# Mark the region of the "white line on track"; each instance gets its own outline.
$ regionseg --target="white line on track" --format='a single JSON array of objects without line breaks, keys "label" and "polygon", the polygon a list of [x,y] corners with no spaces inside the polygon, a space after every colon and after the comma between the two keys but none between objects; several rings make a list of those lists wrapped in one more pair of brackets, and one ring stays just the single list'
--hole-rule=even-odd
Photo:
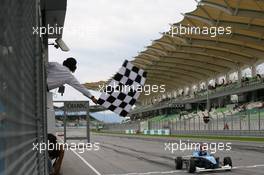
[{"label": "white line on track", "polygon": [[101,175],[101,173],[99,172],[90,164],[81,156],[75,151],[73,150],[71,150],[74,154],[80,158],[83,162],[84,163],[91,169],[95,172],[94,173],[98,174],[96,175]]},{"label": "white line on track", "polygon": [[251,168],[264,167],[264,164],[260,164],[262,165],[255,165],[245,166],[241,166],[233,167],[233,169],[246,169],[244,168],[248,169],[246,168]]},{"label": "white line on track", "polygon": [[[80,155],[74,150],[70,149],[77,157],[83,161],[83,163],[84,163],[97,175],[103,175],[97,170],[90,164]],[[63,144],[64,141],[59,137],[58,136],[59,140],[61,140]]]}]

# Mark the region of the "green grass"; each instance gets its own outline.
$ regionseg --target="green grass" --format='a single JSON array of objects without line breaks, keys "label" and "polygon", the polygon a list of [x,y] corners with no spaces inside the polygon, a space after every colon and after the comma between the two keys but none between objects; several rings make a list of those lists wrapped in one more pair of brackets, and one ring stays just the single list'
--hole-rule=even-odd
[{"label": "green grass", "polygon": [[264,142],[264,137],[257,137],[239,136],[224,136],[206,135],[173,135],[165,136],[157,135],[153,135],[135,134],[126,134],[122,132],[114,132],[98,131],[94,133],[100,133],[116,135],[124,135],[133,136],[150,137],[154,137],[171,138],[185,138],[200,139],[217,140],[232,141],[236,141],[253,142]]}]

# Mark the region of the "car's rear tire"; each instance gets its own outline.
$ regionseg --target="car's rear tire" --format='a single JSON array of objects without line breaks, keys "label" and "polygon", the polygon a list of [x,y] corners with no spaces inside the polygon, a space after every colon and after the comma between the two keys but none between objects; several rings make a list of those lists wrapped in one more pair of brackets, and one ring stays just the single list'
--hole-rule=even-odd
[{"label": "car's rear tire", "polygon": [[182,157],[177,157],[175,160],[176,167],[177,171],[178,169],[182,169],[183,167],[183,162]]},{"label": "car's rear tire", "polygon": [[196,159],[191,158],[189,162],[188,171],[190,173],[194,173],[196,169],[195,160]]},{"label": "car's rear tire", "polygon": [[216,166],[215,164],[214,168],[219,168],[220,166],[220,158],[218,157],[215,158],[216,162]]},{"label": "car's rear tire", "polygon": [[231,157],[224,157],[224,158],[223,162],[224,166],[228,165],[232,167],[232,162]]}]

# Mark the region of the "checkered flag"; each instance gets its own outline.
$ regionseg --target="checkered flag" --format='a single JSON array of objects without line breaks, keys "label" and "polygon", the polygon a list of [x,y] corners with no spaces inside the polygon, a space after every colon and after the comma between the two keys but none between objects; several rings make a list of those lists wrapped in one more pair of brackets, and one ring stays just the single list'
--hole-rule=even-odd
[{"label": "checkered flag", "polygon": [[119,70],[114,76],[110,83],[108,84],[98,100],[98,104],[99,104],[121,116],[125,117],[128,114],[132,107],[135,103],[140,94],[140,93],[138,89],[142,89],[145,83],[146,79],[146,72],[143,70],[136,67],[132,64],[129,61],[125,60],[122,66]]}]

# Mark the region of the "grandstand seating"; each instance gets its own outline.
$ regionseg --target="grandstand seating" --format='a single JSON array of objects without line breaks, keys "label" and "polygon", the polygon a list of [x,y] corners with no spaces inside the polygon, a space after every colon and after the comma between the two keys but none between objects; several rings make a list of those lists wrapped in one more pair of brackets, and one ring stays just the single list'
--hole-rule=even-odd
[{"label": "grandstand seating", "polygon": [[[137,107],[133,110],[132,114],[141,111],[147,111],[164,107],[168,107],[173,106],[173,103],[177,103],[184,100],[205,97],[208,95],[210,95],[209,96],[214,94],[237,89],[240,89],[244,87],[253,87],[264,83],[264,78],[260,78],[257,76],[253,77],[247,77],[247,80],[241,80],[240,82],[236,81],[231,83],[227,85],[220,86],[215,89],[206,91],[208,90],[202,89],[201,91],[197,92],[192,92],[195,94],[189,95],[185,95],[187,96],[182,95],[178,96],[175,98],[170,98],[172,99],[167,98],[155,103]],[[235,110],[233,111],[231,111],[231,113],[235,113],[237,111]],[[219,110],[223,110],[221,109],[216,109]],[[225,110],[227,109],[222,109]],[[223,112],[225,111],[220,111]]]}]

